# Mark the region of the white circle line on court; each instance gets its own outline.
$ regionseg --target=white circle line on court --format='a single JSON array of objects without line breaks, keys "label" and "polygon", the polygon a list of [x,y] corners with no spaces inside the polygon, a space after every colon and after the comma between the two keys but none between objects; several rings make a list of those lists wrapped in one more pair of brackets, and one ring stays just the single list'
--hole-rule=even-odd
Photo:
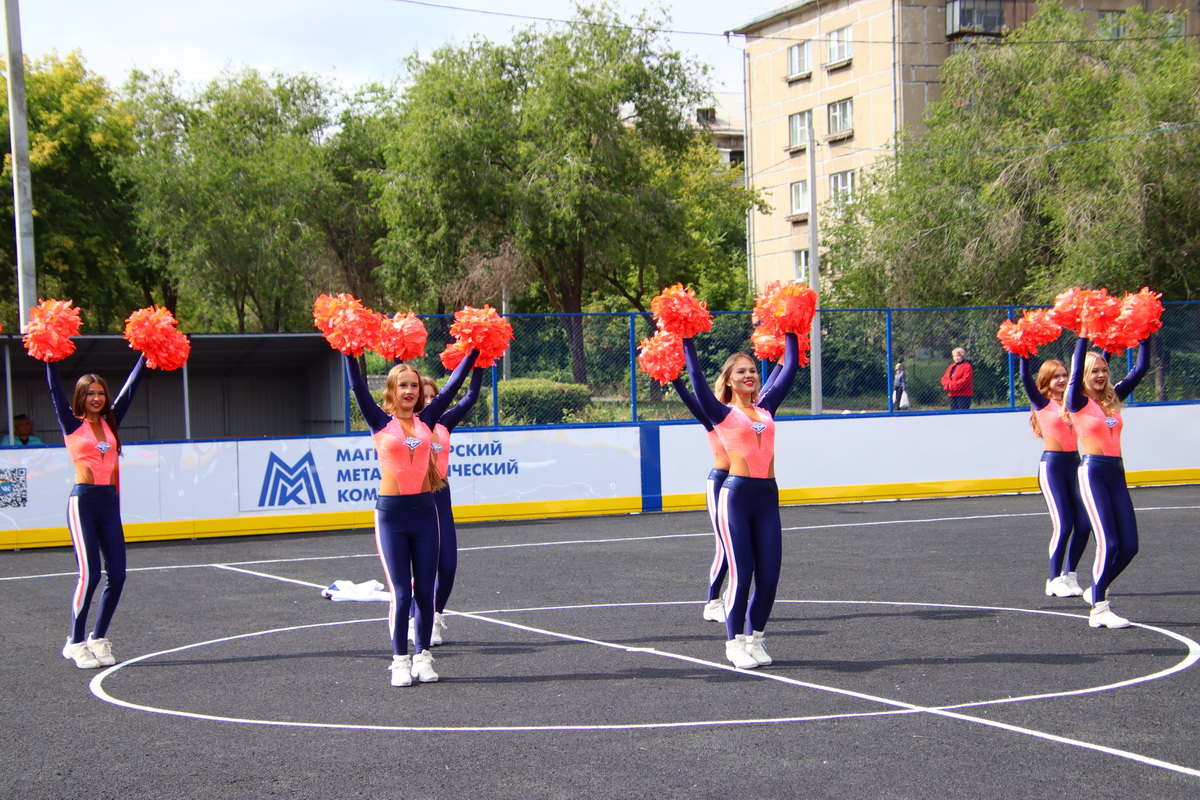
[{"label": "white circle line on court", "polygon": [[[269,726],[384,731],[431,732],[524,732],[658,729],[788,723],[923,713],[990,727],[1107,754],[1199,778],[1200,770],[1156,759],[1136,753],[960,713],[960,709],[1096,693],[1160,679],[1189,668],[1200,658],[1200,645],[1186,636],[1161,628],[1133,623],[1138,627],[1172,638],[1187,646],[1187,654],[1179,663],[1155,673],[1101,686],[938,707],[922,706],[844,689],[787,678],[764,671],[739,671],[728,665],[650,648],[636,648],[491,618],[484,614],[494,614],[595,608],[695,604],[691,602],[602,604],[515,610],[496,610],[482,613],[458,612],[454,615],[556,638],[682,661],[760,679],[765,679],[891,706],[887,711],[810,716],[731,720],[699,720],[663,723],[638,723],[599,725],[515,726],[458,727],[454,726],[390,726],[267,720],[210,715],[142,705],[112,697],[103,686],[104,679],[127,666],[158,657],[208,645],[301,630],[385,620],[379,619],[357,620],[286,627],[213,639],[139,656],[104,670],[93,678],[89,688],[100,700],[133,710],[210,721]],[[780,603],[896,606],[1026,613],[1081,619],[1079,615],[1043,610],[951,604],[875,601],[784,601]]]},{"label": "white circle line on court", "polygon": [[[813,531],[859,527],[872,527],[890,525],[923,524],[1006,518],[1047,516],[1047,512],[1024,513],[871,521],[783,528],[784,532]],[[459,553],[478,551],[587,544],[606,544],[635,541],[649,541],[679,538],[707,538],[713,536],[712,530],[701,533],[692,533],[601,539],[567,540],[544,542],[486,545],[459,548]],[[378,559],[378,554],[373,552],[360,554],[316,556],[216,563],[205,563],[126,568],[128,573],[215,567],[246,566],[285,563],[297,563],[319,561],[332,561],[362,558]],[[76,577],[78,572],[66,572],[0,577],[0,582],[60,577]],[[1176,506],[1172,507],[1151,507],[1134,509],[1138,513],[1160,511],[1197,510],[1200,506]]]}]

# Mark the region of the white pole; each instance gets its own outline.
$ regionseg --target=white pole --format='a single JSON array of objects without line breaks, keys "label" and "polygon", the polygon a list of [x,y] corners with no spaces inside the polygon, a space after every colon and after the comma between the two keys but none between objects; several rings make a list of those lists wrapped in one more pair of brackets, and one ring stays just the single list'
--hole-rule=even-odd
[{"label": "white pole", "polygon": [[823,397],[821,348],[819,262],[818,242],[819,244],[817,209],[816,162],[815,115],[808,128],[809,241],[809,284],[818,294],[817,309],[813,319],[810,337],[810,377],[811,411],[813,415],[823,414]]},{"label": "white pole", "polygon": [[181,369],[182,377],[183,407],[185,430],[185,439],[192,439],[190,420],[189,384],[187,362],[185,361]]},{"label": "white pole", "polygon": [[4,0],[7,46],[8,109],[9,113],[11,148],[13,166],[14,212],[16,231],[19,316],[22,331],[28,320],[28,309],[36,303],[37,295],[31,194],[24,66],[20,32],[18,0]]}]

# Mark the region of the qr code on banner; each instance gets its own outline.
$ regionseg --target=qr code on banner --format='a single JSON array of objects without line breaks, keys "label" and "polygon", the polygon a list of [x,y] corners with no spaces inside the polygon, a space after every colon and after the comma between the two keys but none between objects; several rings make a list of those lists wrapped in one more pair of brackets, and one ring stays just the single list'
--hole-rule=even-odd
[{"label": "qr code on banner", "polygon": [[27,502],[27,470],[23,468],[0,469],[0,507],[25,507]]}]

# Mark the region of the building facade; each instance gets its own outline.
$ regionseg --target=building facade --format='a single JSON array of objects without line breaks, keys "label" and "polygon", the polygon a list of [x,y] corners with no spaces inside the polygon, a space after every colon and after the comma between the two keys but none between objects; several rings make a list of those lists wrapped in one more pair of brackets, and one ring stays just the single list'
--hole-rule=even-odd
[{"label": "building facade", "polygon": [[[760,289],[773,280],[794,280],[810,283],[810,199],[816,200],[818,234],[831,199],[852,196],[863,170],[887,153],[898,132],[906,128],[920,130],[926,106],[940,94],[939,69],[956,43],[982,36],[996,36],[1026,22],[1037,9],[1031,0],[798,0],[748,21],[731,32],[745,36],[746,136],[746,174],[773,206],[770,215],[753,214],[749,223],[749,269],[751,281]],[[1179,0],[1071,0],[1113,35],[1121,34],[1114,16],[1136,5],[1150,10],[1179,8],[1180,32],[1195,35],[1200,29],[1200,15],[1185,16]]]}]

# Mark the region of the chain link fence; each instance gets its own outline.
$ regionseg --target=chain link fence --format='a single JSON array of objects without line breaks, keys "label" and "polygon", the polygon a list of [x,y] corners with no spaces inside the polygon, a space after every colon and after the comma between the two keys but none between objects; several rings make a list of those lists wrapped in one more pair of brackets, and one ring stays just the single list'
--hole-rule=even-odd
[{"label": "chain link fence", "polygon": [[[893,414],[950,410],[949,400],[940,383],[955,347],[963,347],[975,375],[971,409],[1021,408],[1029,405],[1017,373],[1017,360],[1002,349],[995,335],[1002,320],[1019,318],[1027,307],[1002,306],[932,309],[840,309],[820,311],[820,355],[811,352],[813,363],[800,371],[777,417],[866,413]],[[671,385],[663,387],[636,369],[637,343],[654,333],[652,321],[640,314],[508,315],[516,337],[504,361],[490,371],[474,411],[459,427],[494,427],[586,424],[691,419]],[[1200,302],[1165,303],[1163,331],[1156,335],[1152,370],[1131,399],[1131,403],[1200,402]],[[752,351],[749,339],[753,326],[748,312],[717,312],[712,329],[694,340],[705,372],[711,382],[729,354]],[[450,340],[451,315],[422,317],[429,331],[428,355],[412,363],[440,385],[448,375],[438,357],[442,343]],[[1057,341],[1040,349],[1034,364],[1053,357],[1069,363],[1075,339],[1067,331]],[[904,364],[911,409],[895,409],[891,389],[895,363]],[[390,364],[370,353],[365,361],[370,383],[378,396]],[[1115,381],[1133,366],[1133,350],[1113,357]],[[366,429],[356,406],[351,402],[354,430]],[[772,365],[763,363],[764,376]]]}]

